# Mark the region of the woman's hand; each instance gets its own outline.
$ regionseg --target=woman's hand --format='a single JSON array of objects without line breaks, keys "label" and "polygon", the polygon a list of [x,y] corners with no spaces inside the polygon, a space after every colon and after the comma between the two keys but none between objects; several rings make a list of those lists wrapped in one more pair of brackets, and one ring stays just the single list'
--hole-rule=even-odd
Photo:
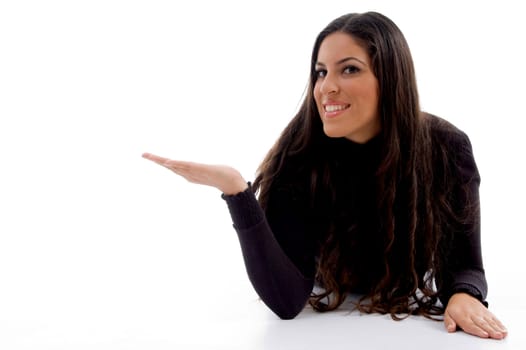
[{"label": "woman's hand", "polygon": [[444,322],[448,332],[455,332],[458,327],[467,333],[484,338],[504,339],[507,335],[507,330],[499,320],[478,300],[472,296],[466,293],[456,293],[450,298],[444,314]]},{"label": "woman's hand", "polygon": [[171,170],[177,174],[183,177],[190,182],[215,187],[227,195],[233,195],[242,192],[248,188],[248,184],[237,170],[228,166],[218,165],[210,165],[190,162],[173,160],[148,153],[143,153],[143,158],[150,160]]}]

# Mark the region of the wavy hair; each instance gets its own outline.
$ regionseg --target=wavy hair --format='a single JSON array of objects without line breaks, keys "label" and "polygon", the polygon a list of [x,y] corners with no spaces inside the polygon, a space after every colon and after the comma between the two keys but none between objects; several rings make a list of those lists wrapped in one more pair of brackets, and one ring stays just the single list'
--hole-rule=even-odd
[{"label": "wavy hair", "polygon": [[[346,14],[332,21],[316,38],[312,52],[309,84],[303,101],[297,113],[284,130],[259,167],[253,187],[263,208],[267,207],[270,190],[288,162],[297,156],[311,160],[306,164],[313,206],[317,194],[323,193],[334,199],[335,189],[332,185],[329,163],[320,155],[326,138],[313,94],[316,77],[315,65],[321,44],[326,37],[335,32],[349,33],[368,53],[379,87],[379,113],[381,124],[380,138],[382,146],[381,157],[376,173],[376,204],[379,217],[384,260],[380,274],[364,297],[355,304],[361,312],[389,313],[395,319],[403,318],[403,314],[420,314],[431,318],[444,312],[437,303],[439,294],[434,285],[435,278],[441,275],[447,250],[445,238],[450,230],[447,223],[467,220],[456,216],[446,195],[452,186],[448,181],[448,154],[444,148],[436,149],[429,131],[429,119],[420,109],[414,66],[408,45],[401,31],[390,19],[376,12]],[[321,245],[315,278],[324,288],[323,293],[312,293],[309,303],[318,311],[334,310],[340,306],[354,286],[348,266],[345,243],[334,230],[334,226],[329,226],[323,234],[325,240]],[[442,178],[434,178],[433,167],[438,159],[443,166]]]}]

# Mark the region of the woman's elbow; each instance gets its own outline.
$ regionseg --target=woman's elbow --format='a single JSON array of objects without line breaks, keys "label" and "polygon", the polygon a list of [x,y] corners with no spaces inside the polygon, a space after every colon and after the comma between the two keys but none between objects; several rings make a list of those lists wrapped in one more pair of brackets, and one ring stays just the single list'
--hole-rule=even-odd
[{"label": "woman's elbow", "polygon": [[301,304],[291,305],[290,304],[285,307],[273,308],[270,309],[282,320],[290,320],[296,318],[301,312],[305,307],[305,304]]}]

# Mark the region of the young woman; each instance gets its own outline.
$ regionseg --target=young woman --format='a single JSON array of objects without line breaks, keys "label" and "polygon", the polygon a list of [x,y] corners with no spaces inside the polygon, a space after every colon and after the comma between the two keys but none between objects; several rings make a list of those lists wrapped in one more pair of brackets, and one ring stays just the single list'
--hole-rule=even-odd
[{"label": "young woman", "polygon": [[[334,20],[317,36],[312,53],[309,89],[301,107],[261,164],[253,185],[245,181],[238,171],[230,167],[177,161],[145,153],[144,157],[166,167],[190,181],[219,188],[227,202],[240,242],[249,278],[263,301],[282,319],[294,318],[309,302],[318,312],[337,309],[349,293],[361,293],[364,297],[356,304],[359,311],[388,313],[397,320],[413,313],[430,317],[442,314],[447,330],[453,333],[458,327],[473,335],[501,339],[507,335],[506,329],[488,309],[485,301],[487,289],[481,254],[478,191],[480,179],[468,137],[450,123],[420,110],[413,63],[409,48],[402,33],[392,21],[379,13],[370,12],[361,14],[349,14]],[[320,292],[313,292],[314,286],[319,286]]]}]

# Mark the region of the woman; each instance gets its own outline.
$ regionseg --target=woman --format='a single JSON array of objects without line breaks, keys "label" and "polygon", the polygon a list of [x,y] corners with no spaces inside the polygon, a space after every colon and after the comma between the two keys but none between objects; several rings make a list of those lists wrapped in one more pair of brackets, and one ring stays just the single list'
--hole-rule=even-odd
[{"label": "woman", "polygon": [[[334,310],[341,305],[350,292],[365,295],[356,305],[360,311],[388,313],[396,320],[413,313],[430,317],[442,314],[447,330],[453,333],[458,327],[473,335],[501,339],[507,335],[506,329],[486,307],[487,286],[481,257],[478,188],[480,180],[468,137],[447,121],[420,111],[414,69],[410,51],[403,35],[392,21],[379,13],[370,12],[361,14],[349,14],[335,19],[317,37],[312,54],[309,89],[299,110],[263,161],[252,187],[234,168],[177,161],[150,154],[142,155],[195,183],[216,187],[222,191],[239,237],[248,274],[255,289],[267,306],[283,319],[293,318],[309,303],[318,311]],[[320,286],[321,292],[313,293],[314,286]]]}]

